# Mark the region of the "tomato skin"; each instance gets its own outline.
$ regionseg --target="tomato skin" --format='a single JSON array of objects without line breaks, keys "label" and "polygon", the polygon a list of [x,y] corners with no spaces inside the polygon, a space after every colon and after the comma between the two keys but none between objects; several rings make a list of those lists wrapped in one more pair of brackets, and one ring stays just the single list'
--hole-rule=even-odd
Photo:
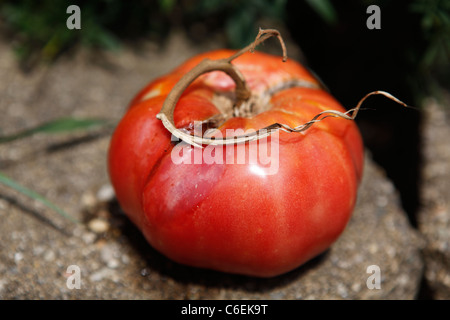
[{"label": "tomato skin", "polygon": [[[112,137],[109,152],[109,172],[119,203],[130,218],[138,227],[152,246],[170,258],[183,264],[233,273],[262,277],[271,277],[290,271],[327,249],[343,231],[354,208],[363,165],[363,145],[357,126],[353,121],[337,118],[330,118],[316,123],[304,133],[279,133],[278,138],[258,142],[258,147],[276,148],[278,159],[276,174],[267,174],[268,167],[253,164],[230,162],[230,151],[235,157],[239,150],[249,151],[249,144],[223,148],[223,163],[175,164],[173,158],[178,146],[171,142],[171,135],[156,117],[173,85],[188,71],[204,58],[217,59],[230,56],[233,52],[228,50],[218,50],[192,58],[169,74],[153,81],[135,97]],[[232,118],[219,128],[224,134],[227,129],[259,129],[277,122],[294,127],[309,121],[319,112],[330,109],[346,111],[331,95],[321,89],[294,86],[279,90],[270,97],[270,109],[251,118]],[[287,82],[318,84],[317,80],[301,65],[291,60],[283,63],[280,57],[259,53],[246,53],[232,62],[243,74],[253,94],[262,94]],[[204,120],[219,113],[212,101],[214,94],[233,91],[234,83],[223,72],[213,72],[201,76],[185,91],[174,112],[175,126],[184,127],[196,120]],[[208,149],[186,148],[184,155],[194,161],[195,155],[205,155]]]}]

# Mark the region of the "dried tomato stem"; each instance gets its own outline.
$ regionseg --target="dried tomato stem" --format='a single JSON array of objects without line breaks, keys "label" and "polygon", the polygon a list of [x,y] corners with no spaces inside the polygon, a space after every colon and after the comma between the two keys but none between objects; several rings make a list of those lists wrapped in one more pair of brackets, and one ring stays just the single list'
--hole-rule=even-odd
[{"label": "dried tomato stem", "polygon": [[287,62],[287,52],[285,44],[283,40],[279,31],[275,29],[262,29],[260,28],[258,33],[255,39],[255,41],[239,51],[228,58],[226,60],[230,62],[245,53],[249,51],[253,53],[256,47],[256,46],[273,36],[276,36],[278,39],[282,48],[283,54],[283,62]]},{"label": "dried tomato stem", "polygon": [[[256,46],[272,36],[276,36],[280,41],[283,51],[283,61],[287,60],[286,48],[279,32],[274,29],[260,29],[258,34],[254,42],[231,56],[224,59],[214,60],[206,59],[201,62],[181,78],[168,95],[160,111],[156,116],[171,133],[180,139],[195,146],[199,146],[202,144],[213,144],[217,145],[232,144],[259,139],[270,134],[259,132],[249,135],[224,139],[212,139],[188,134],[176,128],[174,124],[173,114],[177,103],[183,93],[190,84],[201,75],[213,71],[222,71],[228,74],[236,84],[235,93],[237,101],[235,107],[238,111],[240,106],[251,97],[251,93],[242,74],[231,62],[238,57],[248,51],[254,51]],[[235,142],[238,137],[239,142]]]},{"label": "dried tomato stem", "polygon": [[258,34],[254,42],[229,57],[224,59],[214,60],[206,59],[201,62],[181,78],[168,95],[160,111],[156,116],[173,135],[187,143],[201,148],[203,144],[214,145],[219,145],[238,144],[261,139],[271,135],[273,131],[280,130],[287,132],[302,132],[306,130],[315,123],[323,120],[329,117],[337,117],[349,120],[354,120],[363,102],[371,95],[380,94],[406,107],[407,105],[387,92],[381,91],[376,91],[369,93],[360,100],[356,107],[345,112],[341,112],[336,110],[327,110],[319,113],[309,121],[303,124],[293,128],[283,124],[276,123],[246,135],[224,138],[219,138],[201,137],[184,132],[176,128],[174,122],[173,114],[177,103],[183,93],[190,84],[201,75],[213,71],[222,71],[228,74],[232,78],[236,85],[235,92],[237,101],[235,107],[237,108],[251,97],[251,93],[242,74],[231,62],[238,57],[249,51],[253,52],[256,46],[272,36],[276,36],[279,40],[283,51],[283,61],[287,60],[286,48],[279,32],[274,29],[260,29]]},{"label": "dried tomato stem", "polygon": [[369,96],[376,95],[382,95],[406,107],[411,107],[406,104],[389,93],[384,91],[375,91],[367,94],[359,101],[356,107],[349,110],[345,112],[341,112],[336,110],[326,110],[319,113],[309,121],[303,124],[296,127],[292,128],[286,125],[277,123],[272,125],[283,131],[288,132],[301,132],[306,130],[315,123],[323,120],[329,117],[335,117],[342,118],[348,120],[354,120],[356,117],[360,109],[362,104]]}]

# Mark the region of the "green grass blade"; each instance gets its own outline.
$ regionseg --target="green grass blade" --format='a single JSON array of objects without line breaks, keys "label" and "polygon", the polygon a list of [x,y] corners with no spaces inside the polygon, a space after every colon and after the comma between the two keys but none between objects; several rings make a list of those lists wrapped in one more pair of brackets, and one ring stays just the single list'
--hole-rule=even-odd
[{"label": "green grass blade", "polygon": [[0,143],[4,143],[9,142],[30,136],[39,133],[51,134],[65,132],[69,132],[84,129],[88,129],[97,126],[104,125],[108,123],[108,121],[103,119],[88,118],[86,119],[64,118],[60,118],[55,120],[54,120],[20,132],[10,135],[0,136]]},{"label": "green grass blade", "polygon": [[53,210],[65,218],[66,218],[75,223],[79,223],[79,221],[69,215],[62,209],[52,203],[44,197],[34,191],[24,187],[17,183],[0,172],[0,183],[6,185],[6,186],[16,190],[21,193],[31,198],[40,202],[49,208]]}]

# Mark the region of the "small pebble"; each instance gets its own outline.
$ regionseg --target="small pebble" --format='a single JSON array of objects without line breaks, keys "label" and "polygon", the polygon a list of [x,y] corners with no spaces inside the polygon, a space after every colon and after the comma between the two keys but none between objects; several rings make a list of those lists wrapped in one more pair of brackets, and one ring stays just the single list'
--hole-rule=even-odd
[{"label": "small pebble", "polygon": [[117,268],[120,264],[116,256],[117,247],[110,245],[106,245],[101,249],[100,253],[102,261],[105,262],[108,267],[109,268],[113,269]]},{"label": "small pebble", "polygon": [[144,277],[149,275],[150,273],[150,272],[147,268],[143,268],[140,273],[142,277],[143,276]]},{"label": "small pebble", "polygon": [[361,289],[361,283],[359,282],[355,282],[351,287],[351,289],[355,292],[359,292]]},{"label": "small pebble", "polygon": [[91,244],[95,241],[96,237],[97,236],[93,233],[91,232],[87,232],[82,235],[82,240],[87,244]]},{"label": "small pebble", "polygon": [[92,193],[88,192],[86,193],[84,193],[81,198],[81,202],[85,208],[91,208],[95,207],[97,201],[95,196]]},{"label": "small pebble", "polygon": [[127,264],[130,262],[130,259],[128,255],[124,254],[123,254],[121,258],[122,263]]},{"label": "small pebble", "polygon": [[107,262],[108,269],[109,268],[114,269],[118,268],[120,264],[118,260],[116,259],[112,259]]},{"label": "small pebble", "polygon": [[342,284],[338,284],[337,287],[337,293],[343,298],[349,297],[348,296],[347,288]]},{"label": "small pebble", "polygon": [[38,256],[40,255],[45,251],[46,247],[42,246],[37,246],[33,248],[33,255]]},{"label": "small pebble", "polygon": [[7,289],[8,280],[6,279],[0,279],[0,296],[6,287]]},{"label": "small pebble", "polygon": [[97,200],[101,202],[107,202],[113,199],[115,195],[115,194],[114,190],[111,185],[107,184],[108,185],[104,185],[98,190],[97,195]]},{"label": "small pebble", "polygon": [[53,261],[55,258],[55,254],[54,252],[49,250],[49,251],[46,252],[44,256],[44,260],[47,261]]},{"label": "small pebble", "polygon": [[16,254],[15,252],[14,258],[15,262],[19,262],[19,261],[23,260],[23,254],[21,252],[17,252]]},{"label": "small pebble", "polygon": [[107,268],[103,268],[90,275],[89,279],[93,282],[96,282],[104,280],[104,279],[108,279],[113,281],[116,282],[119,280],[119,277],[117,273],[112,269]]},{"label": "small pebble", "polygon": [[7,209],[7,204],[6,200],[0,199],[0,212]]},{"label": "small pebble", "polygon": [[106,221],[102,219],[94,218],[89,222],[88,226],[90,230],[97,234],[106,232],[109,228],[109,223]]}]

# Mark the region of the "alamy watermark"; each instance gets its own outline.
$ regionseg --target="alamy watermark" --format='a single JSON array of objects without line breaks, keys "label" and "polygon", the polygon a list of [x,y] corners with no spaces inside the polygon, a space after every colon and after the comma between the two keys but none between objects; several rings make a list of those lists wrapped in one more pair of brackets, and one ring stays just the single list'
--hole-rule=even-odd
[{"label": "alamy watermark", "polygon": [[[66,24],[67,28],[71,30],[76,29],[81,29],[81,10],[79,6],[75,5],[71,5],[67,7],[66,13],[71,15],[66,19]],[[375,5],[371,5],[366,8],[366,13],[370,15],[366,21],[367,28],[371,30],[376,29],[381,29],[381,10],[379,6]]]},{"label": "alamy watermark", "polygon": [[375,289],[381,289],[381,270],[379,266],[377,265],[371,265],[367,267],[366,272],[366,273],[371,274],[367,279],[366,284],[368,289],[372,290]]},{"label": "alamy watermark", "polygon": [[[66,13],[71,15],[67,18],[66,23],[67,28],[71,30],[76,29],[81,29],[81,10],[79,6],[75,5],[69,5],[67,8]],[[366,8],[366,13],[370,15],[366,21],[367,28],[371,30],[376,29],[381,29],[381,11],[379,6],[375,5],[371,5]]]},{"label": "alamy watermark", "polygon": [[[235,164],[250,165],[250,170],[259,175],[273,175],[277,173],[279,168],[279,131],[274,131],[269,134],[266,130],[261,130],[257,133],[263,137],[259,139],[243,143],[219,145],[211,144],[206,145],[201,148],[193,146],[184,142],[179,143],[171,150],[171,159],[174,164]],[[243,136],[255,134],[256,130],[232,129],[225,129],[225,138],[220,130],[213,129],[207,130],[203,135],[200,129],[201,127],[201,122],[194,122],[194,136],[212,138],[216,140],[233,137],[237,139]],[[172,142],[179,142],[178,138],[172,135]]]},{"label": "alamy watermark", "polygon": [[67,288],[72,289],[81,289],[81,270],[79,266],[77,265],[70,265],[66,270],[66,274],[67,278],[66,283]]},{"label": "alamy watermark", "polygon": [[[66,284],[67,288],[72,290],[73,289],[81,289],[81,268],[77,265],[69,265],[66,270],[65,276],[67,277]],[[366,273],[371,275],[366,279],[366,285],[369,290],[375,290],[373,289],[380,290],[381,288],[381,268],[377,265],[369,265],[366,269]]]},{"label": "alamy watermark", "polygon": [[75,5],[71,5],[67,7],[66,12],[68,14],[72,14],[67,18],[66,22],[66,25],[69,30],[77,29],[81,29],[81,10],[79,6]]},{"label": "alamy watermark", "polygon": [[375,5],[370,5],[369,7],[368,5],[366,12],[367,14],[371,14],[368,18],[366,22],[366,24],[367,28],[371,30],[376,29],[381,29],[381,11],[379,6]]}]

